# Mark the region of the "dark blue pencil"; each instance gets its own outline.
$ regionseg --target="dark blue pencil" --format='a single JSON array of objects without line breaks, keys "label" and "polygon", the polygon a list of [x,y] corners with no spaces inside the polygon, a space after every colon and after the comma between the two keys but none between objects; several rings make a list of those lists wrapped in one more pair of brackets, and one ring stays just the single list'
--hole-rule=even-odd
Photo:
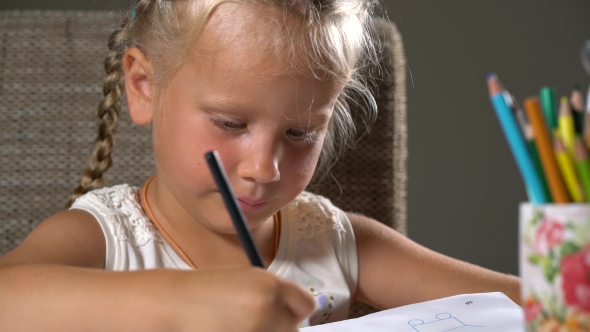
[{"label": "dark blue pencil", "polygon": [[237,201],[234,194],[216,150],[205,153],[205,157],[220,192],[222,196],[235,228],[236,228],[238,235],[243,246],[252,265],[262,268],[265,268],[263,261],[254,241],[241,210],[238,206]]}]

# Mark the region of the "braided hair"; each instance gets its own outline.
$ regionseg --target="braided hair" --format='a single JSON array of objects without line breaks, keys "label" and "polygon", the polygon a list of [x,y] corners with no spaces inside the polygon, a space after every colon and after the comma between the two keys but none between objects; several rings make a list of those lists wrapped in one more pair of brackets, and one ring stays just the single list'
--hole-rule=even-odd
[{"label": "braided hair", "polygon": [[95,141],[94,149],[89,167],[83,173],[80,184],[73,192],[66,206],[66,209],[70,207],[75,199],[94,189],[101,188],[104,184],[104,174],[112,165],[112,153],[117,122],[121,108],[121,97],[124,87],[122,60],[124,54],[128,46],[126,27],[129,21],[125,20],[121,27],[113,32],[110,37],[108,42],[109,52],[104,62],[104,68],[106,73],[106,77],[103,87],[103,98],[98,107],[98,116],[100,120],[98,135]]}]

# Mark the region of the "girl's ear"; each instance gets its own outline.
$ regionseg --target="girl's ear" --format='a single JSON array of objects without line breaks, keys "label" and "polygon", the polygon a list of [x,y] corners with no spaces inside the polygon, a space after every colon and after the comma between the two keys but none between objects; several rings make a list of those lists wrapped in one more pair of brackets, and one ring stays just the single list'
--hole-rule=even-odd
[{"label": "girl's ear", "polygon": [[153,98],[152,67],[150,62],[141,50],[135,47],[127,50],[123,57],[123,67],[125,74],[124,78],[125,82],[125,88],[130,115],[133,121],[137,124],[143,126],[150,124],[153,118],[152,110],[154,109]]}]

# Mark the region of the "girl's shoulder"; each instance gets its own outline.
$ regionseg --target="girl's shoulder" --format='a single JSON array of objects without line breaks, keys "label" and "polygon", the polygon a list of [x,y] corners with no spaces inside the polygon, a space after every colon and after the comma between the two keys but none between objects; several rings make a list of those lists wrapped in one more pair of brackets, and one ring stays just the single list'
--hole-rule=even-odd
[{"label": "girl's shoulder", "polygon": [[126,184],[121,184],[110,187],[98,189],[92,191],[78,198],[72,205],[72,209],[80,209],[91,213],[98,221],[106,235],[108,232],[112,236],[114,240],[121,240],[129,242],[132,246],[141,246],[151,240],[156,238],[156,232],[149,220],[144,213],[140,203],[140,188]]},{"label": "girl's shoulder", "polygon": [[140,208],[139,197],[139,188],[137,187],[126,184],[121,184],[110,187],[107,187],[93,190],[78,198],[73,204],[84,202],[98,205],[102,205],[109,208],[126,209],[133,209]]},{"label": "girl's shoulder", "polygon": [[288,220],[294,222],[289,222],[292,233],[303,239],[309,239],[329,231],[335,231],[338,233],[346,232],[349,228],[350,222],[344,212],[333,204],[328,198],[310,192],[304,191],[294,200],[285,207],[283,211],[287,216]]},{"label": "girl's shoulder", "polygon": [[139,195],[139,188],[126,184],[115,185],[115,186],[97,189],[91,191],[80,197],[73,203],[72,208],[90,207],[103,216],[107,217],[129,217],[134,219],[139,216],[143,216],[143,210],[140,203]]}]

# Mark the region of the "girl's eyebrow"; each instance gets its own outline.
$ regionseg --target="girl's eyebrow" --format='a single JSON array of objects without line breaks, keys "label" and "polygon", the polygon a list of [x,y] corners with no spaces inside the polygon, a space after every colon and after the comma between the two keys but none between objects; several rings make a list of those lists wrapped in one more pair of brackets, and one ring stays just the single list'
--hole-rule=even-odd
[{"label": "girl's eyebrow", "polygon": [[226,97],[209,96],[204,99],[200,100],[202,108],[210,111],[214,111],[226,113],[235,113],[239,112],[248,111],[250,108],[243,104]]},{"label": "girl's eyebrow", "polygon": [[[206,100],[202,100],[202,108],[208,111],[217,112],[230,116],[234,116],[238,118],[253,112],[252,106],[232,100],[231,98],[210,96]],[[330,118],[332,108],[326,107],[311,112],[311,107],[302,112],[297,112],[294,119],[283,117],[289,120],[297,120],[297,118],[303,115],[307,118],[307,122],[316,121],[324,123]]]}]

